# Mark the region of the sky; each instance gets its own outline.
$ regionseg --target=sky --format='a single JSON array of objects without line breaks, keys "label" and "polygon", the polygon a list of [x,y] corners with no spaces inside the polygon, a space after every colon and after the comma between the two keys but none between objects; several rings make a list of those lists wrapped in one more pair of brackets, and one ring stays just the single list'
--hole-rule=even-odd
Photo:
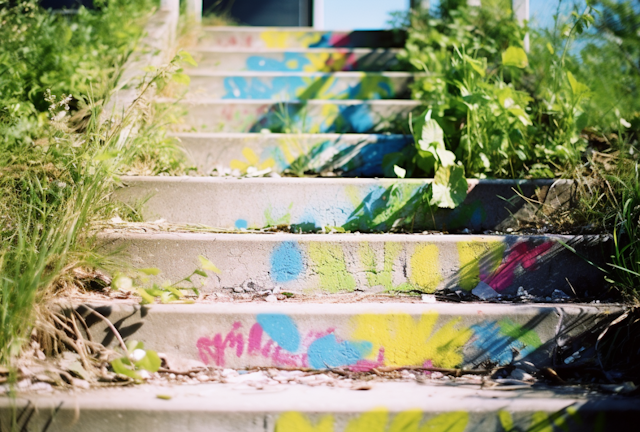
[{"label": "sky", "polygon": [[[409,9],[409,0],[324,0],[325,8],[325,28],[330,30],[343,29],[377,29],[388,28],[389,12]],[[558,0],[530,0],[530,12],[532,21],[537,25],[546,26],[553,26],[553,16],[558,4]],[[579,0],[563,0],[564,12],[571,10],[571,6],[575,1],[584,2]],[[431,0],[430,4],[434,6],[438,4],[438,0]]]}]

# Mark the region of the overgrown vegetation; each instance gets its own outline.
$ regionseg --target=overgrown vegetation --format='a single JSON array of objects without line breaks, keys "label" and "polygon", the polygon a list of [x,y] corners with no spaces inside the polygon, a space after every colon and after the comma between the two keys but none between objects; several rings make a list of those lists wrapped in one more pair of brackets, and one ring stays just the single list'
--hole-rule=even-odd
[{"label": "overgrown vegetation", "polygon": [[[109,120],[110,114],[103,111],[124,63],[143,35],[143,26],[157,5],[154,0],[126,0],[95,1],[95,10],[79,9],[75,15],[57,15],[41,9],[31,0],[17,2],[0,0],[0,168],[0,322],[0,364],[9,364],[21,351],[32,334],[36,317],[43,318],[48,312],[42,306],[47,299],[66,286],[94,282],[90,269],[109,264],[109,259],[93,252],[92,222],[113,216],[118,210],[107,200],[121,173],[135,171],[157,174],[177,169],[180,161],[173,146],[165,142],[158,118],[142,97],[116,118]],[[142,95],[169,79],[185,56],[179,56],[166,67],[152,71],[139,89]],[[140,133],[130,133],[135,126]]]},{"label": "overgrown vegetation", "polygon": [[[519,23],[512,14],[509,0],[482,1],[483,7],[469,7],[465,1],[446,0],[434,11],[415,11],[408,16],[398,16],[408,30],[408,40],[400,57],[417,70],[427,72],[426,76],[417,80],[412,89],[414,98],[424,101],[427,117],[414,120],[415,147],[387,156],[384,162],[388,176],[437,177],[442,166],[456,166],[461,176],[480,178],[575,178],[582,187],[581,203],[568,218],[569,222],[593,232],[610,232],[615,240],[614,254],[607,270],[610,280],[627,293],[635,293],[640,282],[640,188],[637,157],[640,132],[640,42],[637,36],[640,14],[630,1],[588,1],[565,17],[560,13],[562,1],[558,3],[554,27],[535,30]],[[458,199],[431,200],[429,204],[454,207],[465,197],[458,193]],[[456,184],[446,178],[444,187],[453,198]],[[528,32],[531,43],[530,53],[525,52],[524,39]]]}]

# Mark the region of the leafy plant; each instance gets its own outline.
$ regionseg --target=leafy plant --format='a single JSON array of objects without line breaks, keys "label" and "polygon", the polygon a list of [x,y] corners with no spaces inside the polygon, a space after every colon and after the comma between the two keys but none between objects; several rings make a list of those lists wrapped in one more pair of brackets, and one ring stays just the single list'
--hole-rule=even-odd
[{"label": "leafy plant", "polygon": [[114,372],[131,378],[137,381],[141,381],[151,373],[157,372],[160,368],[161,364],[161,360],[156,352],[151,350],[145,350],[142,342],[132,340],[125,343],[126,350],[121,357],[116,358],[110,362],[112,368]]}]

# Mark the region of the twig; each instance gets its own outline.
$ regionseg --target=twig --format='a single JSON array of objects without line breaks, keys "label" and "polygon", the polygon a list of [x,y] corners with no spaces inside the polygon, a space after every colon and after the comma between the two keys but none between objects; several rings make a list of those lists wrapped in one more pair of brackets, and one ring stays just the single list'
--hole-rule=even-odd
[{"label": "twig", "polygon": [[99,318],[103,320],[111,330],[118,341],[125,354],[128,352],[126,345],[118,331],[108,318],[107,318],[90,307],[86,305],[83,305],[84,307]]}]

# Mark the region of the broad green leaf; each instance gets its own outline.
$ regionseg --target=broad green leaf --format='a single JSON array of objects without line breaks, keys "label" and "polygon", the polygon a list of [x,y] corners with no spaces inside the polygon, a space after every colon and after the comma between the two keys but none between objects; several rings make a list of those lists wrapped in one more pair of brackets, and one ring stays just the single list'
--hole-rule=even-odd
[{"label": "broad green leaf", "polygon": [[394,165],[394,172],[398,178],[404,179],[406,175],[406,170],[397,165]]},{"label": "broad green leaf", "polygon": [[[413,159],[414,163],[428,175],[432,175],[432,173],[435,168],[436,160],[436,156],[430,151],[425,151],[418,149],[416,156]],[[435,153],[435,148],[431,147],[431,148]]]},{"label": "broad green leaf", "polygon": [[444,134],[442,129],[438,123],[434,119],[430,119],[425,122],[422,131],[421,138],[418,142],[419,148],[425,151],[429,151],[432,143],[444,144]]},{"label": "broad green leaf", "polygon": [[187,75],[183,73],[174,73],[172,76],[172,80],[178,84],[189,85],[190,81],[190,77]]},{"label": "broad green leaf", "polygon": [[528,60],[526,52],[521,48],[512,46],[502,53],[502,62],[504,66],[511,66],[519,68],[525,68],[528,64]]},{"label": "broad green leaf", "polygon": [[567,77],[574,96],[582,96],[587,95],[590,91],[589,87],[584,84],[577,81],[574,76],[570,71],[567,71]]},{"label": "broad green leaf", "polygon": [[[130,340],[126,342],[126,346],[129,353],[131,353],[137,349],[144,349],[144,343],[140,341],[132,340]],[[129,360],[125,360],[126,363]]]},{"label": "broad green leaf", "polygon": [[442,208],[455,208],[465,200],[467,194],[468,184],[464,175],[464,167],[455,164],[454,166],[440,167],[435,174],[431,189],[432,189],[431,205],[436,205]]},{"label": "broad green leaf", "polygon": [[161,360],[156,352],[152,350],[146,350],[146,355],[140,360],[134,363],[137,368],[144,369],[152,373],[157,372],[161,365]]},{"label": "broad green leaf", "polygon": [[156,268],[142,268],[144,269],[139,269],[139,271],[147,275],[157,275],[161,273],[160,269]]},{"label": "broad green leaf", "polygon": [[523,109],[518,106],[514,106],[508,109],[509,112],[516,117],[526,126],[532,125],[532,121],[531,121],[529,116],[528,115]]},{"label": "broad green leaf", "polygon": [[133,370],[125,365],[122,358],[117,358],[110,362],[111,366],[115,373],[130,377],[137,380],[142,378]]},{"label": "broad green leaf", "polygon": [[439,161],[440,165],[445,167],[450,166],[455,164],[455,161],[456,157],[454,153],[448,150],[444,149],[437,149],[436,151],[436,155]]},{"label": "broad green leaf", "polygon": [[217,274],[221,274],[221,271],[209,260],[205,257],[199,254],[198,258],[200,262],[203,269],[206,270],[212,271]]}]

